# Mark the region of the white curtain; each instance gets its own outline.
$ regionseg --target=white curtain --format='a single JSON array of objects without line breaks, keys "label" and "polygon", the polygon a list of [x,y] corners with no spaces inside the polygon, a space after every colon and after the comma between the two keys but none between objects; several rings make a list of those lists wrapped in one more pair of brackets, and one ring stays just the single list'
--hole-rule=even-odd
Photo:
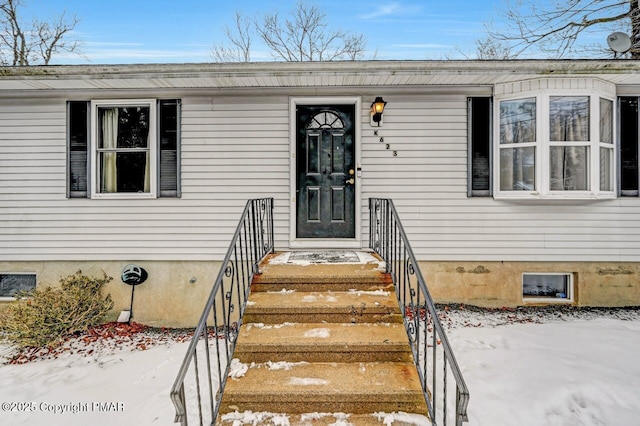
[{"label": "white curtain", "polygon": [[145,153],[146,163],[145,161],[144,182],[144,191],[145,193],[149,193],[151,184],[150,179],[151,174],[150,171],[150,153],[149,146],[150,148],[149,139],[149,135],[147,132],[147,139],[146,144],[147,150]]},{"label": "white curtain", "polygon": [[[104,110],[104,114],[102,120],[102,143],[104,149],[113,150],[117,149],[118,125],[118,108],[109,108]],[[117,155],[115,151],[103,151],[102,175],[101,178],[102,182],[101,187],[103,193],[113,193],[117,192],[117,162],[116,164]]]},{"label": "white curtain", "polygon": [[[550,104],[550,142],[588,142],[590,138],[589,133],[589,97],[552,97]],[[589,148],[585,146],[550,146],[550,190],[589,190],[588,164],[588,156]]]},{"label": "white curtain", "polygon": [[[517,100],[500,102],[500,145],[511,144],[532,143],[536,142],[536,98],[526,98]],[[519,147],[513,146],[500,149],[500,190],[535,190],[535,147]]]}]

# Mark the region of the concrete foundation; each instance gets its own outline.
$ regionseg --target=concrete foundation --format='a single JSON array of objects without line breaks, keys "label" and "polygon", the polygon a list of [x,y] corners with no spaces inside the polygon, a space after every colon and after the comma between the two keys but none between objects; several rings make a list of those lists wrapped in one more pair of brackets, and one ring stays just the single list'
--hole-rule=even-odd
[{"label": "concrete foundation", "polygon": [[573,306],[595,306],[610,307],[635,306],[640,304],[640,263],[582,262],[420,262],[420,266],[434,300],[439,303],[462,303],[486,307],[512,307],[530,304],[540,304],[545,302],[530,302],[523,298],[522,277],[524,273],[572,273],[574,288]]},{"label": "concrete foundation", "polygon": [[[572,273],[574,285],[573,306],[604,306],[611,307],[640,305],[640,263],[578,262],[434,262],[423,261],[420,266],[430,291],[437,303],[461,303],[487,307],[513,307],[537,302],[528,302],[522,296],[522,273]],[[38,285],[59,285],[60,278],[73,274],[79,270],[90,276],[102,276],[103,271],[114,279],[105,287],[105,293],[110,293],[116,305],[107,320],[116,320],[121,310],[128,310],[130,305],[131,287],[120,280],[121,270],[127,263],[135,263],[147,270],[149,275],[146,282],[136,287],[133,310],[133,321],[153,326],[182,327],[193,327],[198,321],[222,262],[194,261],[72,262],[60,261],[56,262],[0,262],[0,273],[36,273]],[[0,307],[12,302],[2,301]]]},{"label": "concrete foundation", "polygon": [[[121,310],[130,309],[132,287],[121,281],[121,270],[126,264],[135,263],[148,271],[147,281],[135,287],[132,321],[152,326],[183,327],[193,327],[197,324],[216,277],[222,262],[151,261],[130,262],[110,261],[93,262],[0,262],[0,273],[14,273],[23,272],[36,274],[38,286],[58,286],[60,279],[81,270],[84,275],[102,277],[103,272],[114,279],[104,287],[105,295],[110,294],[114,302],[114,308],[107,319],[115,322]],[[0,305],[10,303],[10,301],[2,301]]]}]

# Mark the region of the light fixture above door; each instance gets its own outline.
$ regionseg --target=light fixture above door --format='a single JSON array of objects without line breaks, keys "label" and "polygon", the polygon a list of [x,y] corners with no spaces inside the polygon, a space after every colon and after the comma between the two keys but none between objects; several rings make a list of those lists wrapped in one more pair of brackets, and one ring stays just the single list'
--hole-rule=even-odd
[{"label": "light fixture above door", "polygon": [[384,98],[377,96],[371,105],[371,126],[376,127],[381,127],[383,122],[383,113],[387,103],[382,99]]}]

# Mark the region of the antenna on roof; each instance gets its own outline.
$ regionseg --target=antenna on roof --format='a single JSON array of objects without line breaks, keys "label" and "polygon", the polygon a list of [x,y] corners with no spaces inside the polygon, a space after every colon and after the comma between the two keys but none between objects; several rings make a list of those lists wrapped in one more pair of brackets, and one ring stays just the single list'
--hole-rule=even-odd
[{"label": "antenna on roof", "polygon": [[614,52],[614,60],[618,54],[623,54],[630,50],[631,46],[631,40],[629,36],[625,33],[621,32],[615,32],[607,36],[607,42],[609,46]]}]

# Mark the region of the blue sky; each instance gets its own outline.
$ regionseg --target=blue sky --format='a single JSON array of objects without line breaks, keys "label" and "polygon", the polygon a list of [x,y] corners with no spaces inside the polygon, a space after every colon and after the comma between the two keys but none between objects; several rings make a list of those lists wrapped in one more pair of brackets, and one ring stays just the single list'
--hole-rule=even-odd
[{"label": "blue sky", "polygon": [[[283,17],[295,6],[297,0],[170,0],[27,0],[26,15],[48,20],[65,11],[69,14],[76,14],[80,21],[73,35],[84,43],[84,58],[60,57],[54,63],[78,64],[211,62],[210,49],[213,44],[225,41],[223,31],[224,25],[232,25],[235,12],[239,11],[248,17],[279,10]],[[324,11],[331,26],[364,34],[368,41],[369,57],[376,53],[376,59],[443,59],[447,56],[456,56],[456,47],[470,53],[474,51],[474,40],[483,35],[483,22],[494,19],[502,0],[459,0],[455,1],[429,0],[316,0],[315,4]],[[252,60],[271,60],[267,51],[256,42]]]}]

